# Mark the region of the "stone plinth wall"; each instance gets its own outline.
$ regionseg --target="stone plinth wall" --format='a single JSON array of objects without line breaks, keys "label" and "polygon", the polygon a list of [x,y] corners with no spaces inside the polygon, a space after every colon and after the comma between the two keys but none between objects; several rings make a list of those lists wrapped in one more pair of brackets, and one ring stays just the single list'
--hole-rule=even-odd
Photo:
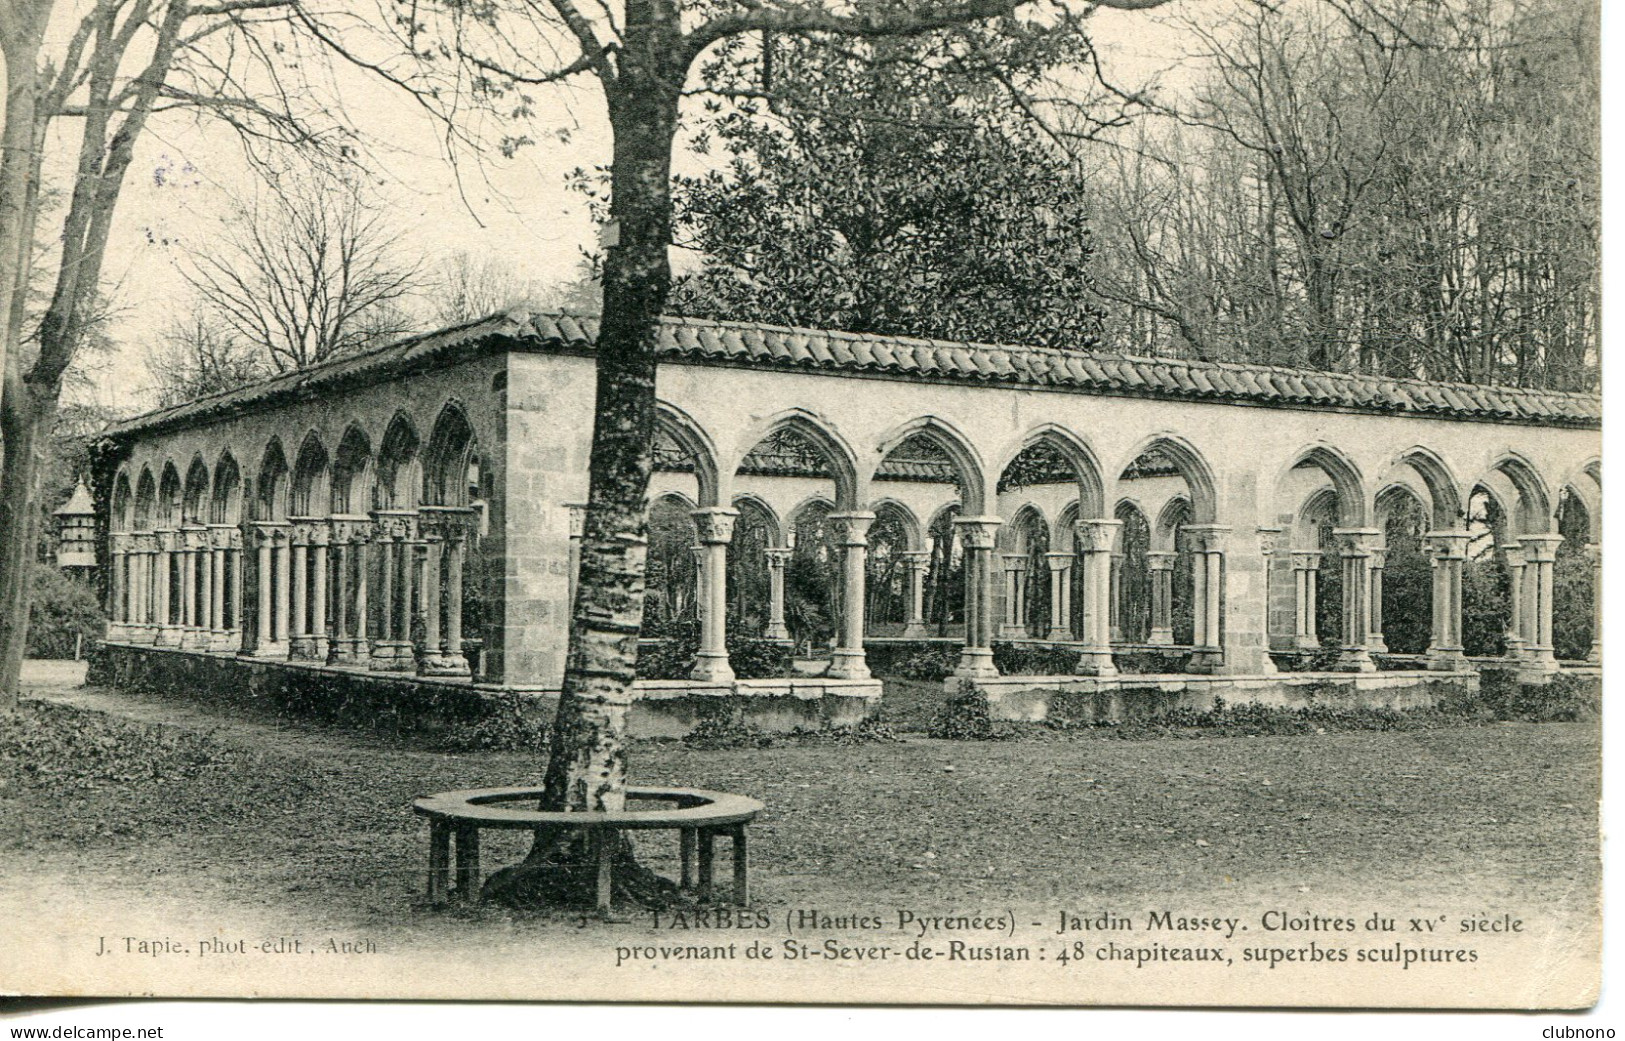
[{"label": "stone plinth wall", "polygon": [[[1219,698],[1229,705],[1250,704],[1294,709],[1313,705],[1346,708],[1387,708],[1400,710],[1431,707],[1446,697],[1474,694],[1479,683],[1476,671],[1457,672],[1304,673],[1263,676],[1166,676],[1134,675],[1105,678],[1073,676],[1016,676],[977,680],[974,686],[987,697],[990,717],[1000,720],[1035,722],[1050,719],[1081,722],[1129,720],[1154,717],[1176,709],[1210,711]],[[944,686],[950,694],[958,691],[961,680],[949,677]]]},{"label": "stone plinth wall", "polygon": [[[470,727],[517,713],[532,722],[551,723],[557,704],[557,694],[478,687],[462,682],[286,661],[241,658],[228,654],[110,643],[101,646],[91,661],[86,683],[127,689],[190,693],[197,698],[397,733],[432,734]],[[881,689],[879,681],[795,680],[738,681],[725,687],[692,682],[638,683],[639,697],[628,718],[628,732],[635,738],[683,737],[702,721],[719,718],[773,732],[857,724],[879,709]]]}]

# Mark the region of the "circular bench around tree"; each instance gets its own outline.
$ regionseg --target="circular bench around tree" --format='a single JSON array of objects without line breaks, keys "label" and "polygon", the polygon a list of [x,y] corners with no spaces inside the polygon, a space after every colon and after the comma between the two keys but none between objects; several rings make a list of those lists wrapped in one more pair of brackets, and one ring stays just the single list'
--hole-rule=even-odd
[{"label": "circular bench around tree", "polygon": [[[582,831],[597,868],[596,889],[598,910],[609,911],[613,883],[614,833],[627,830],[678,830],[682,889],[707,902],[713,898],[714,840],[719,833],[732,838],[734,903],[749,904],[747,827],[764,808],[760,801],[740,795],[695,789],[627,787],[626,800],[671,803],[671,808],[609,812],[549,812],[512,805],[529,802],[533,807],[544,791],[539,787],[509,787],[444,792],[414,800],[414,812],[430,821],[428,896],[432,905],[442,905],[453,895],[473,904],[480,896],[479,831],[486,828],[536,831],[546,828],[567,828]],[[452,836],[455,835],[456,887],[451,889]]]}]

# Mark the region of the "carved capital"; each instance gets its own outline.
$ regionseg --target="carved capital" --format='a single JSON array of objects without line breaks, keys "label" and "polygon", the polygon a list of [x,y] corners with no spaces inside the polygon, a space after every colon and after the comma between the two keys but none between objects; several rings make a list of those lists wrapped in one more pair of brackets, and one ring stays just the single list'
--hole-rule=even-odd
[{"label": "carved capital", "polygon": [[875,513],[864,511],[833,513],[827,517],[834,526],[839,544],[846,546],[867,546],[867,533],[875,518]]},{"label": "carved capital", "polygon": [[1334,529],[1333,534],[1337,540],[1342,556],[1351,558],[1368,557],[1377,546],[1381,533],[1374,529]]},{"label": "carved capital", "polygon": [[1563,536],[1555,534],[1521,536],[1520,541],[1523,547],[1526,560],[1531,564],[1555,562],[1557,547],[1563,542]]},{"label": "carved capital", "polygon": [[1224,551],[1228,537],[1232,529],[1227,526],[1212,524],[1205,525],[1187,525],[1183,529],[1194,551],[1206,553],[1220,553]]},{"label": "carved capital", "polygon": [[794,551],[787,547],[768,547],[764,551],[769,566],[776,569],[781,569],[786,567]]},{"label": "carved capital", "polygon": [[1113,548],[1118,533],[1122,526],[1122,522],[1114,519],[1079,519],[1075,526],[1075,538],[1078,549],[1085,552],[1108,552]]},{"label": "carved capital", "polygon": [[1319,551],[1306,551],[1296,550],[1291,552],[1293,570],[1304,571],[1318,570],[1321,565],[1323,554]]},{"label": "carved capital", "polygon": [[222,524],[210,524],[207,530],[208,541],[211,548],[223,550],[231,548],[233,541],[233,536],[238,534],[238,530],[234,525]]},{"label": "carved capital", "polygon": [[931,552],[924,550],[903,551],[900,556],[906,567],[913,571],[924,572],[929,570]]},{"label": "carved capital", "polygon": [[1149,571],[1170,571],[1174,569],[1177,558],[1177,553],[1172,551],[1148,551],[1146,555],[1147,564]]},{"label": "carved capital", "polygon": [[1283,529],[1276,527],[1259,527],[1258,531],[1260,550],[1263,555],[1269,556],[1284,548]]},{"label": "carved capital", "polygon": [[695,524],[697,537],[700,542],[707,545],[724,544],[731,542],[738,511],[727,507],[709,507],[692,511],[691,516]]},{"label": "carved capital", "polygon": [[998,528],[1002,522],[998,517],[957,517],[952,521],[966,550],[990,550],[994,548]]},{"label": "carved capital", "polygon": [[1045,558],[1051,573],[1062,573],[1069,569],[1073,564],[1075,558],[1072,553],[1060,552],[1047,552]]},{"label": "carved capital", "polygon": [[1522,569],[1527,563],[1523,548],[1515,542],[1511,544],[1504,544],[1498,547],[1504,555],[1508,567],[1512,569]]},{"label": "carved capital", "polygon": [[416,511],[406,510],[377,510],[373,514],[376,536],[380,539],[399,541],[408,541],[416,539],[418,534],[418,516]]},{"label": "carved capital", "polygon": [[1025,571],[1028,563],[1028,556],[1023,553],[1005,553],[1001,555],[1004,569],[1009,572],[1020,572]]}]

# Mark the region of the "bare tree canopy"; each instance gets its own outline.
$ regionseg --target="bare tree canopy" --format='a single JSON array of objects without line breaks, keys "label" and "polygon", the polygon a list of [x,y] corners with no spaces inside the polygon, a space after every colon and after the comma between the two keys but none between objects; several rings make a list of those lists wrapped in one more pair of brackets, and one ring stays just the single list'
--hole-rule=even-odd
[{"label": "bare tree canopy", "polygon": [[366,191],[356,171],[336,173],[294,171],[274,178],[266,195],[239,204],[221,237],[192,252],[183,272],[212,324],[243,343],[265,350],[272,371],[285,372],[313,365],[377,339],[405,335],[413,324],[400,305],[419,284],[417,269],[400,261],[398,240],[388,228],[386,211]]}]

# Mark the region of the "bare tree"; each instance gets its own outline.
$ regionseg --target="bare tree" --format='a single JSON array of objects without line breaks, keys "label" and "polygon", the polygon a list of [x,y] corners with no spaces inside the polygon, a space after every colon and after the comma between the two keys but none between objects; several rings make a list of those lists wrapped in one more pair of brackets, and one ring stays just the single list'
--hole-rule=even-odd
[{"label": "bare tree", "polygon": [[520,276],[511,264],[486,255],[458,251],[445,259],[437,272],[438,277],[428,286],[433,317],[436,324],[446,326],[469,322],[521,305],[548,307],[552,296],[538,281]]},{"label": "bare tree", "polygon": [[[1019,31],[1017,14],[1035,13],[1026,31],[1037,31],[1046,19],[1080,19],[1104,7],[1135,10],[1157,7],[1165,0],[1097,0],[1070,7],[1033,0],[952,0],[851,5],[810,0],[739,0],[735,2],[636,0],[588,5],[571,0],[415,9],[411,16],[368,20],[360,15],[310,23],[311,30],[349,57],[453,117],[451,101],[474,93],[503,100],[506,110],[533,111],[529,91],[586,77],[595,79],[612,129],[609,219],[604,238],[602,313],[595,350],[596,388],[585,526],[566,668],[544,776],[543,807],[556,810],[620,810],[624,805],[627,767],[626,736],[644,594],[647,488],[654,458],[656,337],[673,281],[668,252],[673,240],[672,155],[683,100],[741,71],[761,73],[756,42],[765,34],[902,37],[985,21]],[[487,888],[523,899],[577,899],[591,891],[592,877],[582,869],[578,839],[567,829],[539,835],[527,862],[492,877]],[[346,32],[380,24],[398,36],[392,56],[379,46],[364,47]],[[622,839],[618,855],[635,868],[630,848]],[[509,151],[525,140],[512,134],[502,140]],[[623,888],[638,872],[622,871]]]},{"label": "bare tree", "polygon": [[148,393],[160,408],[239,388],[267,378],[272,370],[263,350],[257,350],[195,309],[191,314],[174,321],[158,340],[146,346],[144,361],[150,382]]},{"label": "bare tree", "polygon": [[[274,47],[244,45],[293,4],[293,0],[85,0],[71,5],[53,0],[0,0],[0,54],[6,67],[7,111],[0,143],[0,386],[0,645],[0,708],[15,705],[27,623],[27,564],[33,544],[40,471],[67,372],[82,344],[94,313],[108,238],[134,148],[155,115],[174,108],[218,118],[235,128],[251,153],[269,144],[321,145],[323,136],[313,131],[301,94],[285,82],[293,65]],[[70,142],[72,173],[59,231],[41,235],[41,172],[58,139]],[[27,298],[41,236],[55,244],[43,262],[53,277],[48,301],[41,312],[31,312]],[[46,40],[54,14],[65,31]],[[78,134],[54,134],[60,123],[70,123]]]},{"label": "bare tree", "polygon": [[241,342],[262,347],[274,372],[284,372],[307,367],[375,340],[406,334],[413,323],[400,304],[419,284],[417,269],[398,260],[399,242],[386,223],[385,212],[365,189],[355,170],[335,174],[318,171],[283,173],[272,180],[268,195],[239,204],[221,239],[193,252],[182,274],[198,295],[209,320]]}]

